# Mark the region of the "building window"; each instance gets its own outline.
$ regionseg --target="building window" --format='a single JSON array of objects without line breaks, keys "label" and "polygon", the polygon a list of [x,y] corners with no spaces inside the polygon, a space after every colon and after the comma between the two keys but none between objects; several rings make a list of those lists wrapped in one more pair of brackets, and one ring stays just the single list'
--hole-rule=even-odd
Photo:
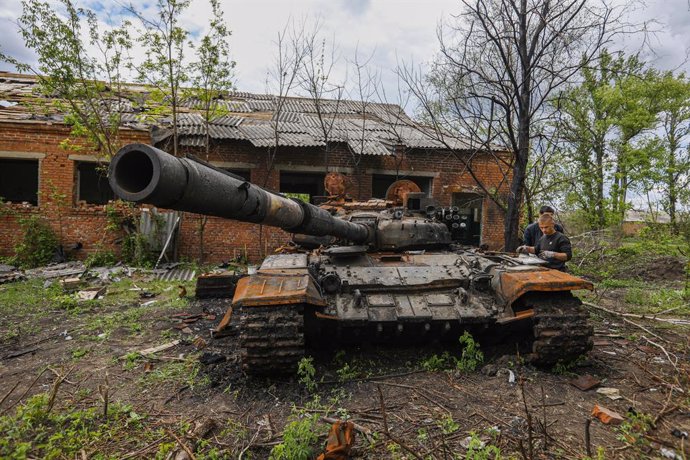
[{"label": "building window", "polygon": [[107,177],[107,165],[101,163],[89,162],[77,162],[78,200],[89,204],[102,205],[115,198]]},{"label": "building window", "polygon": [[325,192],[324,187],[324,182],[325,174],[319,173],[285,172],[281,171],[280,176],[280,192],[286,196],[300,199],[305,202],[314,203],[314,197],[324,196]]},{"label": "building window", "polygon": [[432,177],[416,176],[407,176],[399,175],[401,176],[382,174],[374,174],[372,177],[372,198],[378,198],[385,199],[387,190],[395,181],[403,179],[411,180],[419,186],[422,192],[424,192],[427,196],[431,196],[431,191]]},{"label": "building window", "polygon": [[462,219],[458,222],[459,227],[453,230],[453,238],[463,244],[479,246],[481,241],[481,226],[482,212],[484,200],[484,196],[473,193],[452,193],[452,206],[457,208],[457,212]]},{"label": "building window", "polygon": [[27,202],[35,206],[38,205],[39,160],[9,159],[0,158],[0,197],[7,202],[13,202],[18,203]]}]

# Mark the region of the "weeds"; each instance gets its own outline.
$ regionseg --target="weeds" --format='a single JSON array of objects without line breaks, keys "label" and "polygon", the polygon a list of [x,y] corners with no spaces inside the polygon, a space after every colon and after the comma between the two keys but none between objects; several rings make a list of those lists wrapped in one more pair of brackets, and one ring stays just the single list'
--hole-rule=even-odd
[{"label": "weeds", "polygon": [[316,390],[317,385],[315,379],[315,368],[313,362],[313,357],[303,357],[299,362],[297,371],[298,379],[299,383],[303,385],[308,392],[310,393]]},{"label": "weeds", "polygon": [[484,362],[484,356],[480,349],[479,344],[477,343],[469,332],[465,331],[463,335],[460,337],[459,341],[462,348],[462,354],[456,366],[458,370],[465,373],[472,372],[480,365]]},{"label": "weeds", "polygon": [[484,356],[479,344],[477,343],[469,332],[465,331],[459,340],[462,351],[461,352],[460,358],[456,358],[446,351],[439,356],[435,354],[426,359],[421,362],[421,366],[425,371],[434,372],[444,370],[455,369],[463,373],[467,373],[475,371],[484,361]]},{"label": "weeds", "polygon": [[145,433],[142,429],[145,417],[133,411],[131,406],[120,403],[115,403],[109,406],[107,424],[101,421],[101,411],[95,408],[81,409],[70,408],[70,412],[64,413],[48,410],[49,394],[42,393],[29,398],[26,403],[19,407],[14,414],[0,417],[0,453],[0,457],[9,459],[38,458],[52,459],[63,458],[76,458],[82,449],[94,452],[104,452],[106,444],[123,437],[133,438],[138,433]]},{"label": "weeds", "polygon": [[501,449],[497,446],[485,443],[474,433],[470,433],[470,439],[465,458],[465,460],[502,460],[502,456]]},{"label": "weeds", "polygon": [[269,458],[271,460],[307,460],[313,457],[314,453],[314,447],[318,444],[319,436],[317,433],[323,432],[325,427],[319,427],[319,415],[293,409],[288,421],[283,430],[282,442],[274,447],[271,451]]},{"label": "weeds", "polygon": [[636,448],[644,448],[649,446],[649,440],[645,437],[649,431],[653,428],[653,418],[649,415],[641,412],[637,412],[631,409],[626,416],[625,420],[618,429],[618,434],[617,439]]}]

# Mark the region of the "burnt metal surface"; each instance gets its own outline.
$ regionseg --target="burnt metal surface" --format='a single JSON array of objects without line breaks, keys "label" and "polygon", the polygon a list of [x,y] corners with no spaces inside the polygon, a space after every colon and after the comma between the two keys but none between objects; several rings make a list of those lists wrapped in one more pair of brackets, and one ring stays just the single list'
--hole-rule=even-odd
[{"label": "burnt metal surface", "polygon": [[237,283],[245,275],[232,272],[224,272],[220,273],[202,274],[197,278],[196,283],[195,296],[200,299],[205,298],[233,298]]},{"label": "burnt metal surface", "polygon": [[588,322],[588,314],[581,301],[569,292],[554,293],[532,293],[524,302],[534,308],[533,327],[535,339],[533,343],[531,361],[535,364],[545,366],[551,366],[561,362],[565,363],[573,360],[591,350],[593,346],[593,328]]},{"label": "burnt metal surface", "polygon": [[296,374],[298,361],[304,356],[304,307],[300,305],[279,305],[275,306],[242,307],[239,312],[241,365],[245,372],[257,375],[290,374]]},{"label": "burnt metal surface", "polygon": [[276,195],[204,164],[173,157],[152,147],[138,144],[123,148],[111,162],[110,178],[114,191],[123,198],[181,210],[276,226],[303,235],[330,237],[325,248],[315,239],[282,248],[286,253],[268,256],[257,272],[237,280],[233,303],[216,331],[221,331],[233,317],[239,318],[243,369],[250,374],[293,373],[307,343],[338,344],[333,333],[366,341],[400,339],[409,344],[413,341],[454,340],[466,329],[501,328],[518,323],[518,329],[533,331],[532,362],[549,365],[578,356],[591,348],[592,328],[588,325],[586,312],[570,290],[593,288],[591,283],[563,272],[547,269],[513,254],[484,252],[461,246],[454,226],[463,220],[459,209],[429,204],[422,194],[402,188],[414,206],[395,207],[388,201],[370,206],[343,200],[320,207]]}]

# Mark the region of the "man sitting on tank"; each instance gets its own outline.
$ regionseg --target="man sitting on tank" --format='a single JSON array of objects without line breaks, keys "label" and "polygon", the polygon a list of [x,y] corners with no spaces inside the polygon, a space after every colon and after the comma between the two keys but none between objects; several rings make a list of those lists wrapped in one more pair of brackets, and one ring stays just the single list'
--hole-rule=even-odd
[{"label": "man sitting on tank", "polygon": [[565,263],[572,258],[572,249],[570,240],[563,234],[556,230],[554,220],[551,214],[546,213],[539,217],[538,224],[543,235],[534,246],[529,246],[523,245],[518,248],[518,252],[525,253],[537,254],[539,258],[547,261],[546,267],[562,271],[567,271]]},{"label": "man sitting on tank", "polygon": [[[535,246],[543,234],[539,227],[538,222],[533,222],[526,227],[523,234],[523,244],[527,246]],[[539,209],[539,215],[549,214],[553,216],[555,211],[551,206],[545,205]],[[555,230],[561,233],[565,233],[563,227],[559,224],[555,222]]]}]

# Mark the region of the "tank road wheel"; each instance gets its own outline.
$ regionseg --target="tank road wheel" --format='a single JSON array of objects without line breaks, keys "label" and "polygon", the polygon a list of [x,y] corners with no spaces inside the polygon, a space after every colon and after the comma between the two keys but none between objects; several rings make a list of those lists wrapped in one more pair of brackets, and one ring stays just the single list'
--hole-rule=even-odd
[{"label": "tank road wheel", "polygon": [[530,361],[536,365],[545,366],[552,366],[558,363],[571,361],[591,350],[593,346],[593,327],[588,324],[588,314],[581,301],[569,292],[557,292],[555,293],[534,293],[530,303],[534,309],[533,324],[534,339]]},{"label": "tank road wheel", "polygon": [[304,355],[304,332],[303,305],[275,305],[277,306],[240,307],[240,329],[239,338],[241,365],[243,370],[248,374],[261,375],[270,375],[296,373],[298,363]]}]

